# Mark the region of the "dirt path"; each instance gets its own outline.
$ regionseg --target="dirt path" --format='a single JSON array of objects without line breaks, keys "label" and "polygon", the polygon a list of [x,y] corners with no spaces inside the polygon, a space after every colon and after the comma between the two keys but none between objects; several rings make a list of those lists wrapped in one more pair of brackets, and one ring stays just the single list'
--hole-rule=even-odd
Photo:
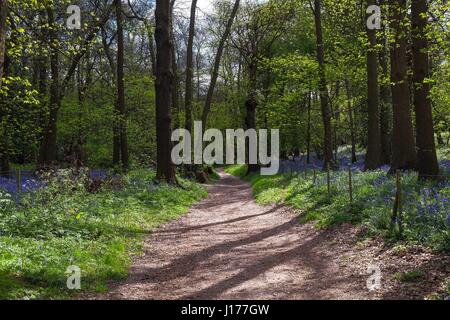
[{"label": "dirt path", "polygon": [[311,224],[302,225],[298,223],[298,217],[283,207],[263,207],[254,202],[250,185],[220,171],[221,181],[209,188],[209,197],[194,207],[189,214],[179,220],[168,224],[154,232],[145,242],[145,254],[136,260],[126,281],[112,285],[112,291],[99,298],[104,299],[283,299],[360,299],[371,298],[366,286],[367,276],[354,274],[342,265],[342,260],[336,253],[333,246],[327,246],[328,239],[326,233],[317,231]]}]

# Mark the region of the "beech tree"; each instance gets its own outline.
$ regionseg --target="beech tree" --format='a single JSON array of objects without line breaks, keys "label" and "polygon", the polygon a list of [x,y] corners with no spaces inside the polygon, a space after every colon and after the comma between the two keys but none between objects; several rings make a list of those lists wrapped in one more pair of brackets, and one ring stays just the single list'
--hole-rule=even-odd
[{"label": "beech tree", "polygon": [[6,45],[7,19],[8,11],[8,1],[6,0],[0,0],[0,87],[1,87],[3,75],[4,65],[5,61]]},{"label": "beech tree", "polygon": [[193,49],[195,33],[195,26],[197,7],[197,0],[193,0],[191,6],[190,20],[189,27],[189,31],[186,57],[186,72],[185,95],[185,129],[191,132],[192,128],[192,115],[193,93]]},{"label": "beech tree", "polygon": [[[8,4],[8,0],[0,0],[0,91],[2,88],[2,83],[4,72],[6,52],[6,40],[7,26]],[[4,102],[0,101],[0,135],[4,136],[0,141],[0,173],[4,172],[9,171],[8,147],[7,142],[6,135],[6,127],[3,123],[6,119],[5,115],[6,113],[3,107],[3,103]]]},{"label": "beech tree", "polygon": [[314,7],[311,6],[314,16],[316,33],[317,59],[319,66],[319,84],[320,98],[322,118],[324,130],[323,143],[324,165],[323,169],[332,168],[336,167],[335,166],[333,155],[332,124],[331,123],[331,111],[328,100],[329,102],[327,83],[325,71],[325,56],[323,36],[322,25],[322,9],[321,0],[314,0]]},{"label": "beech tree", "polygon": [[[372,29],[368,28],[367,31],[368,38],[367,61],[367,76],[368,98],[368,144],[365,162],[365,168],[369,170],[378,168],[381,164],[381,147],[380,124],[379,92],[378,75],[378,65],[377,44],[376,29]],[[367,6],[369,7],[376,4],[376,0],[367,0]]]},{"label": "beech tree", "polygon": [[421,178],[434,179],[438,179],[439,169],[436,152],[435,139],[430,94],[430,82],[429,84],[430,73],[428,53],[429,47],[426,33],[428,14],[428,5],[427,0],[414,0],[411,6],[412,33],[413,47],[413,62],[414,100],[417,138],[418,166],[419,175]]},{"label": "beech tree", "polygon": [[390,27],[393,39],[391,41],[390,51],[391,59],[391,84],[393,111],[392,159],[391,171],[401,170],[416,169],[417,155],[415,147],[415,143],[410,104],[410,98],[409,83],[407,71],[407,24],[404,22],[407,17],[407,9],[406,0],[390,0],[389,4],[390,16]]},{"label": "beech tree", "polygon": [[215,88],[219,74],[219,70],[225,44],[230,34],[234,20],[237,14],[240,4],[240,0],[236,0],[233,7],[232,11],[230,15],[224,32],[221,37],[218,47],[217,52],[215,56],[213,68],[211,75],[211,80],[208,88],[208,92],[206,98],[202,115],[202,119],[203,127],[205,127],[207,123],[209,113],[211,109],[212,102]]},{"label": "beech tree", "polygon": [[172,145],[171,138],[172,121],[171,117],[173,72],[172,65],[172,53],[170,13],[171,13],[170,5],[169,1],[163,0],[157,0],[155,13],[156,23],[155,33],[156,47],[156,127],[157,149],[157,179],[172,184],[176,184],[175,169],[171,157],[171,147]]},{"label": "beech tree", "polygon": [[117,90],[118,132],[120,145],[120,156],[122,168],[125,172],[128,170],[129,166],[128,140],[127,135],[127,114],[125,100],[125,92],[124,69],[124,36],[123,25],[122,0],[115,1],[116,10],[117,30],[117,70],[116,82]]}]

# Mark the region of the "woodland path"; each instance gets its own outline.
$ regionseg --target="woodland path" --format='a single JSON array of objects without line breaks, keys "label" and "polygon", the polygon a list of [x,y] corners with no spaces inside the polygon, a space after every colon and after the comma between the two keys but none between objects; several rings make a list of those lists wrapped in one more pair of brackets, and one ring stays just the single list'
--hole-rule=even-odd
[{"label": "woodland path", "polygon": [[104,299],[365,299],[371,299],[370,293],[366,286],[367,275],[360,275],[348,268],[341,252],[336,249],[336,242],[327,231],[319,231],[310,223],[301,225],[298,221],[298,215],[283,206],[260,206],[253,199],[251,185],[220,171],[221,181],[208,187],[209,196],[190,210],[189,214],[158,229],[147,238],[144,244],[144,254],[135,260],[127,280],[111,284],[111,291],[97,298]]}]

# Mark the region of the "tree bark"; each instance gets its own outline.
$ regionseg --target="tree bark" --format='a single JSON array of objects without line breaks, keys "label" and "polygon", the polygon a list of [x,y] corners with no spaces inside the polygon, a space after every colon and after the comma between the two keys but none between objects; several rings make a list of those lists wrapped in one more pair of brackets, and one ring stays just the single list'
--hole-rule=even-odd
[{"label": "tree bark", "polygon": [[156,76],[156,59],[154,43],[154,38],[152,28],[150,24],[147,24],[146,29],[147,29],[149,45],[150,57],[151,58],[152,74],[154,76]]},{"label": "tree bark", "polygon": [[215,59],[214,66],[208,91],[205,103],[203,112],[202,117],[203,128],[206,128],[209,113],[211,108],[212,100],[215,88],[217,82],[220,65],[221,60],[226,40],[228,39],[230,32],[240,4],[240,0],[236,0],[231,14],[228,20],[227,25],[225,31],[220,40],[217,53]]},{"label": "tree bark", "polygon": [[354,124],[353,113],[353,107],[351,102],[352,98],[352,96],[349,81],[347,80],[345,81],[347,96],[347,104],[348,112],[347,110],[349,123],[351,142],[351,148],[352,160],[351,158],[352,163],[356,163],[357,162],[356,149],[356,137]]},{"label": "tree bark", "polygon": [[193,105],[192,107],[193,99],[193,45],[195,33],[196,10],[197,8],[197,0],[193,0],[191,6],[191,10],[189,30],[188,43],[187,49],[186,72],[185,95],[185,129],[191,132],[192,128],[192,115]]},{"label": "tree bark", "polygon": [[5,59],[6,47],[7,22],[8,8],[8,1],[6,0],[0,0],[0,87],[1,89],[3,76]]},{"label": "tree bark", "polygon": [[172,100],[173,128],[176,129],[180,127],[180,107],[179,82],[178,65],[176,55],[175,40],[173,28],[171,32],[171,36],[173,48],[171,55],[172,59],[173,77],[172,86],[173,86],[172,91]]},{"label": "tree bark", "polygon": [[383,82],[380,87],[380,128],[381,150],[381,164],[390,164],[391,160],[390,133],[391,102],[390,93],[390,85],[386,82],[389,78],[388,59],[388,46],[387,39],[386,30],[384,30],[383,47],[379,54],[379,59],[383,78]]},{"label": "tree bark", "polygon": [[413,70],[414,92],[414,101],[416,116],[416,121],[418,164],[419,178],[436,179],[439,172],[439,167],[437,159],[434,131],[433,119],[430,96],[430,84],[426,81],[430,76],[428,42],[426,33],[428,12],[428,5],[426,0],[416,0],[412,2],[411,10],[413,51]]},{"label": "tree bark", "polygon": [[[0,140],[0,174],[9,171],[8,139],[7,126],[7,121],[6,117],[7,113],[3,101],[4,97],[0,97],[0,133],[2,137]],[[2,82],[6,67],[6,44],[7,26],[8,4],[7,0],[0,0],[0,90],[2,86]]]},{"label": "tree bark", "polygon": [[170,5],[169,1],[163,0],[156,0],[156,22],[155,37],[157,50],[156,55],[157,66],[156,69],[156,116],[157,148],[157,179],[172,184],[176,183],[175,169],[171,157],[171,115],[170,111],[172,103],[172,83],[173,79],[172,68],[172,50],[170,24]]},{"label": "tree bark", "polygon": [[407,42],[407,32],[404,20],[407,14],[406,0],[390,0],[390,26],[395,38],[390,48],[391,54],[391,86],[393,106],[393,128],[392,147],[393,151],[392,156],[391,172],[398,170],[407,170],[416,168],[417,156],[415,148],[415,144],[410,105],[410,96],[407,71],[407,54],[406,50]]},{"label": "tree bark", "polygon": [[[113,118],[113,147],[112,162],[114,167],[117,168],[120,166],[121,153],[120,144],[119,115],[120,113],[118,109],[118,104],[117,95],[114,103]],[[107,36],[105,30],[102,30],[102,41],[104,52],[110,66],[112,77],[112,87],[117,88],[117,68],[115,60],[114,60],[110,50],[110,46],[107,42]]]},{"label": "tree bark", "polygon": [[[378,58],[376,46],[377,46],[376,29],[371,30],[368,27],[367,32],[369,44],[367,51],[367,76],[368,98],[368,143],[365,161],[365,170],[374,170],[381,166],[381,147],[380,124],[379,92],[378,75]],[[367,6],[376,5],[376,0],[367,0]]]},{"label": "tree bark", "polygon": [[312,103],[312,99],[311,95],[313,93],[309,91],[308,93],[307,112],[307,138],[306,136],[307,142],[307,164],[310,164],[311,156],[311,111]]},{"label": "tree bark", "polygon": [[328,103],[328,94],[325,70],[325,63],[324,46],[322,29],[321,10],[321,0],[314,0],[314,10],[315,22],[317,45],[317,59],[319,66],[319,84],[321,109],[324,131],[323,147],[324,157],[324,164],[323,169],[325,170],[329,167],[334,168],[333,153],[333,148],[330,107]]},{"label": "tree bark", "polygon": [[[258,66],[258,62],[256,61],[257,53],[255,52],[252,54],[253,58],[249,66],[249,84],[250,82],[249,94],[245,103],[246,110],[245,127],[247,129],[256,129],[256,110],[258,106],[258,103],[256,95],[257,78]],[[247,175],[258,171],[261,167],[257,164],[248,164]],[[250,158],[249,152],[250,148],[249,140],[246,143],[246,158],[248,162]],[[257,46],[252,46],[255,48]]]},{"label": "tree bark", "polygon": [[119,115],[118,123],[120,142],[120,152],[122,168],[125,172],[129,170],[129,157],[127,133],[127,113],[125,101],[124,65],[124,40],[122,2],[121,0],[115,2],[116,8],[117,30],[118,51],[117,52],[117,75],[116,79],[117,89],[117,104]]},{"label": "tree bark", "polygon": [[[50,67],[51,79],[49,105],[49,115],[47,124],[44,130],[43,140],[40,148],[40,152],[38,162],[39,167],[45,167],[54,165],[57,158],[56,142],[57,136],[57,117],[61,102],[59,71],[59,52],[56,44],[55,45],[50,46]],[[54,11],[51,7],[46,7],[48,22],[50,27],[48,32],[49,36],[49,41],[54,44],[58,41]]]}]

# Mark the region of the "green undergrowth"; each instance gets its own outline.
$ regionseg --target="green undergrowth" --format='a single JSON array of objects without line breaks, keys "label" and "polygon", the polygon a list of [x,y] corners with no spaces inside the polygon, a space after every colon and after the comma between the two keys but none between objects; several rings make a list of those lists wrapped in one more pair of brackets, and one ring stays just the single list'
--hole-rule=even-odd
[{"label": "green undergrowth", "polygon": [[[331,190],[328,194],[326,173],[316,171],[316,179],[314,183],[313,172],[307,172],[306,180],[303,173],[280,174],[273,176],[261,176],[257,174],[245,176],[246,167],[242,165],[236,165],[225,168],[226,172],[239,177],[251,183],[256,201],[261,204],[281,203],[292,207],[301,211],[300,222],[315,221],[317,228],[324,228],[337,224],[347,222],[366,226],[368,236],[382,235],[388,241],[397,241],[398,229],[392,227],[392,215],[396,186],[395,177],[388,175],[382,170],[366,172],[354,172],[353,177],[353,204],[350,203],[348,172],[344,171],[331,172]],[[402,177],[403,203],[402,224],[404,228],[403,239],[409,242],[423,244],[438,250],[449,250],[450,246],[449,216],[450,208],[450,190],[447,182],[419,182],[415,173],[403,173]]]},{"label": "green undergrowth", "polygon": [[88,192],[82,183],[63,177],[58,177],[50,181],[46,188],[22,196],[20,200],[9,198],[4,193],[0,199],[0,299],[28,299],[71,298],[76,292],[67,289],[67,276],[66,271],[69,266],[78,266],[81,270],[81,292],[104,292],[108,280],[125,278],[133,256],[141,252],[143,239],[155,228],[163,223],[185,214],[193,204],[206,196],[206,190],[191,181],[180,180],[182,188],[154,183],[154,172],[147,170],[137,170],[115,181],[105,185],[95,192]]}]

